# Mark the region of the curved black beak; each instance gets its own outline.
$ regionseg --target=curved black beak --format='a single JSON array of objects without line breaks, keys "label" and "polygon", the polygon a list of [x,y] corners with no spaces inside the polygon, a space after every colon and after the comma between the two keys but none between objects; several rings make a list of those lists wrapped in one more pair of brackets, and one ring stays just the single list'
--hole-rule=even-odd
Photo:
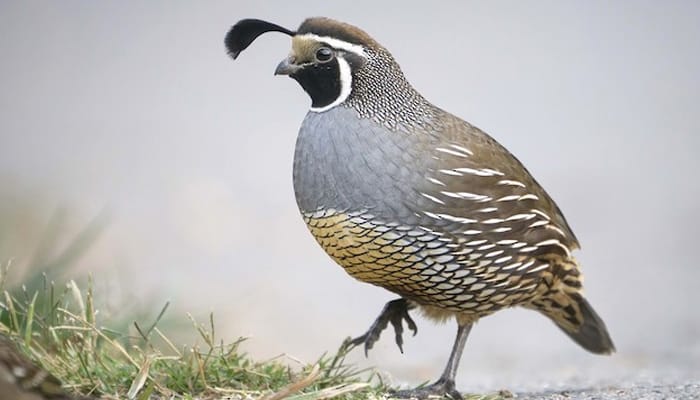
[{"label": "curved black beak", "polygon": [[273,75],[292,75],[303,67],[294,63],[295,62],[294,57],[290,56],[281,61],[276,68]]}]

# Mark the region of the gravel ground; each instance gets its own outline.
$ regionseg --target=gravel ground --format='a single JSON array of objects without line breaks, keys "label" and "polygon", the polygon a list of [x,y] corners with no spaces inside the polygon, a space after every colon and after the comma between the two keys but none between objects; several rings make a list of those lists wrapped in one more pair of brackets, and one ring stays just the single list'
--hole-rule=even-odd
[{"label": "gravel ground", "polygon": [[610,399],[623,400],[655,400],[668,399],[681,400],[700,399],[700,380],[697,381],[674,384],[660,384],[640,383],[629,386],[568,390],[559,390],[536,393],[517,393],[513,396],[519,400],[533,400],[538,399],[561,400],[606,400]]}]

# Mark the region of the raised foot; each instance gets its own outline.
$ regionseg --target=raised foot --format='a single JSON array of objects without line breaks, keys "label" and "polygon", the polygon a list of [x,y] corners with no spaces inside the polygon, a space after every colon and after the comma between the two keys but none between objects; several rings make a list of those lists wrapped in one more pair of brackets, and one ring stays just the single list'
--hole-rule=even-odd
[{"label": "raised foot", "polygon": [[463,398],[461,394],[456,389],[454,381],[441,379],[430,385],[418,388],[407,390],[394,391],[389,394],[389,398],[412,399],[424,400],[427,399],[438,399],[447,398],[455,400],[462,400]]},{"label": "raised foot", "polygon": [[365,334],[350,340],[346,342],[348,348],[352,348],[363,343],[366,356],[380,336],[382,331],[385,330],[390,322],[393,327],[395,332],[395,341],[401,352],[403,353],[402,345],[403,341],[402,335],[404,330],[401,322],[405,321],[409,329],[413,331],[414,337],[417,332],[417,326],[410,316],[408,312],[411,307],[405,299],[396,299],[387,303],[380,314]]}]

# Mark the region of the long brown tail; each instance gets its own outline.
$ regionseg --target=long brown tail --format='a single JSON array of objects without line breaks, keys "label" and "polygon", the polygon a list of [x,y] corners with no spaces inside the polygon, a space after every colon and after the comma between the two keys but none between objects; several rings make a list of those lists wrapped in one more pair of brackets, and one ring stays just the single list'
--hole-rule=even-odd
[{"label": "long brown tail", "polygon": [[589,351],[598,354],[609,354],[615,352],[615,347],[604,322],[585,298],[579,294],[574,294],[569,297],[576,302],[583,318],[583,322],[580,326],[577,331],[571,331],[554,320],[555,324],[563,330],[567,335],[584,348]]},{"label": "long brown tail", "polygon": [[609,354],[615,352],[615,347],[603,321],[584,297],[579,293],[562,291],[551,297],[542,299],[533,303],[534,308],[547,316],[565,333],[578,344],[590,352],[598,354]]}]

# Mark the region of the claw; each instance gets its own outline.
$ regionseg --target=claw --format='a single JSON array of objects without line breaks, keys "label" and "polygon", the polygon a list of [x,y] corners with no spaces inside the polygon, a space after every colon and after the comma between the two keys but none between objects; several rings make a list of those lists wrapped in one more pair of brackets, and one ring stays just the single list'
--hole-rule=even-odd
[{"label": "claw", "polygon": [[449,398],[453,400],[464,400],[460,392],[456,390],[454,381],[450,380],[441,379],[430,385],[413,389],[407,390],[391,391],[390,397],[402,399],[413,399],[424,400],[438,398]]},{"label": "claw", "polygon": [[399,348],[401,353],[403,353],[403,347],[402,349],[403,341],[402,335],[403,333],[403,327],[402,323],[404,319],[409,329],[413,330],[413,336],[417,335],[417,327],[415,323],[410,316],[408,312],[408,307],[397,310],[396,309],[396,313],[392,314],[390,321],[395,331],[395,340]]},{"label": "claw", "polygon": [[405,320],[409,329],[413,331],[414,337],[417,333],[417,326],[407,311],[413,307],[404,299],[396,299],[387,303],[380,314],[373,323],[365,334],[347,341],[347,345],[353,348],[364,343],[364,351],[366,356],[380,336],[382,331],[387,328],[390,322],[395,332],[395,340],[402,354],[403,352],[403,323]]}]

